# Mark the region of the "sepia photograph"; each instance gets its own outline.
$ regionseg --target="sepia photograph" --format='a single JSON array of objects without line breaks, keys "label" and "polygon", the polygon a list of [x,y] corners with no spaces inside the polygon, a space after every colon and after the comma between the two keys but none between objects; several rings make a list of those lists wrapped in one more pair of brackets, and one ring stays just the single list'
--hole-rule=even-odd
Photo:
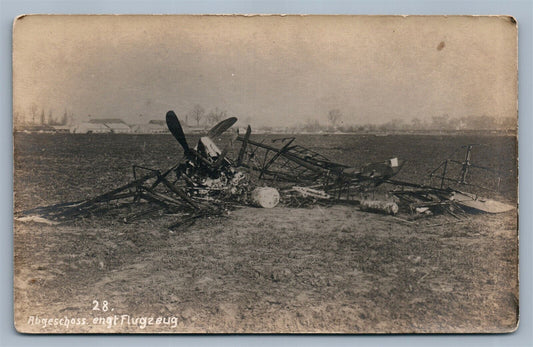
[{"label": "sepia photograph", "polygon": [[326,334],[511,333],[519,325],[518,220],[518,33],[516,20],[510,16],[217,15],[20,15],[13,22],[14,272],[14,324],[17,332],[36,334],[124,333],[143,334]]}]

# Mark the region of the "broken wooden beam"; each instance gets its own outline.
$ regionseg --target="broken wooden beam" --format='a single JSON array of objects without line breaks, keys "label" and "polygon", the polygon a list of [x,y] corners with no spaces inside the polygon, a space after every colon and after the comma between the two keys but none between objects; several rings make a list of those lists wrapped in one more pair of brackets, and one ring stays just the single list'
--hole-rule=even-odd
[{"label": "broken wooden beam", "polygon": [[170,190],[176,194],[195,209],[199,209],[199,206],[188,196],[186,192],[183,191],[178,188],[173,184],[167,180],[165,179],[167,178],[160,177],[161,182],[170,189]]},{"label": "broken wooden beam", "polygon": [[251,127],[248,125],[246,132],[244,136],[241,140],[242,141],[242,145],[240,151],[238,155],[237,164],[235,165],[240,166],[241,166],[248,143],[251,133]]}]

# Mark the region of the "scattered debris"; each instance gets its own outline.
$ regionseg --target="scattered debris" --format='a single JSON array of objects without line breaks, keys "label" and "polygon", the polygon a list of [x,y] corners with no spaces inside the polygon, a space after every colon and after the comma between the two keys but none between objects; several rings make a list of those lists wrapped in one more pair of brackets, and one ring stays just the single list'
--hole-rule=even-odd
[{"label": "scattered debris", "polygon": [[[467,145],[464,162],[448,158],[429,174],[430,180],[439,179],[439,187],[395,180],[395,176],[406,162],[396,158],[365,165],[359,169],[335,162],[310,149],[294,144],[295,137],[272,140],[281,143],[280,147],[251,139],[251,126],[247,127],[245,134],[236,138],[241,144],[237,158],[233,160],[227,157],[229,147],[220,150],[213,140],[225,132],[238,120],[234,117],[228,118],[215,125],[205,136],[201,137],[194,149],[189,146],[179,120],[172,110],[165,115],[168,128],[184,151],[183,159],[164,171],[140,166],[133,166],[133,180],[127,184],[90,199],[35,208],[17,214],[16,220],[23,222],[34,222],[52,224],[80,217],[102,214],[114,209],[127,209],[125,213],[119,214],[120,220],[130,223],[162,211],[169,215],[179,216],[180,220],[171,225],[171,230],[194,222],[200,217],[225,215],[233,208],[240,206],[253,206],[271,209],[280,203],[286,206],[301,207],[317,204],[348,204],[359,205],[362,211],[382,213],[394,216],[400,212],[419,217],[447,213],[459,219],[468,212],[500,213],[512,210],[517,206],[477,196],[445,186],[446,181],[457,185],[480,187],[468,181],[468,172],[474,168],[498,174],[495,170],[475,165],[471,162],[473,145]],[[369,193],[384,185],[392,186],[387,191],[387,200],[369,199]],[[449,176],[453,164],[460,166],[459,176],[454,178]],[[496,177],[498,189],[501,180]]]},{"label": "scattered debris", "polygon": [[374,212],[392,215],[396,215],[399,210],[398,205],[394,202],[387,201],[371,200],[363,200],[360,204],[361,211],[365,211]]},{"label": "scattered debris", "polygon": [[31,222],[45,224],[50,225],[54,225],[58,224],[58,222],[46,219],[46,218],[41,217],[34,215],[30,215],[28,216],[23,216],[15,218],[17,221],[22,222]]},{"label": "scattered debris", "polygon": [[280,197],[278,190],[274,188],[270,187],[260,187],[252,190],[251,198],[254,204],[259,207],[268,208],[272,208],[278,205]]}]

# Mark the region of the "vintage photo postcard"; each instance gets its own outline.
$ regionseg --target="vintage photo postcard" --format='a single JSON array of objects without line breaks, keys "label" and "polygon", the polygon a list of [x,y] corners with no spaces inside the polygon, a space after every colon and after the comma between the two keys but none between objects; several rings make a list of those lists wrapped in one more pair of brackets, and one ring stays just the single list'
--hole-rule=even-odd
[{"label": "vintage photo postcard", "polygon": [[517,330],[519,318],[518,262],[517,77],[517,22],[508,16],[96,15],[24,15],[14,19],[13,38],[14,246],[14,326],[21,333],[332,333],[503,333]]}]

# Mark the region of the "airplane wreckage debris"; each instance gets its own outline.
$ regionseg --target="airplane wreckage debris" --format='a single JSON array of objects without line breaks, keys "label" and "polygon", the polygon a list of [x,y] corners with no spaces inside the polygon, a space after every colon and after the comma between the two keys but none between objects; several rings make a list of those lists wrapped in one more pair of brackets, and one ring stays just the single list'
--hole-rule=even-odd
[{"label": "airplane wreckage debris", "polygon": [[[438,213],[447,213],[457,218],[467,212],[499,213],[513,210],[515,206],[445,187],[447,181],[468,187],[467,179],[470,168],[491,170],[471,163],[472,144],[467,146],[464,161],[446,160],[430,174],[430,178],[440,180],[440,186],[435,186],[399,181],[393,179],[405,163],[397,158],[366,165],[359,169],[333,162],[322,155],[307,148],[293,144],[295,138],[276,139],[271,142],[280,142],[282,146],[275,146],[251,139],[251,127],[247,127],[245,134],[237,136],[236,140],[241,143],[237,158],[231,159],[227,157],[229,146],[220,151],[212,139],[218,137],[232,126],[238,120],[233,117],[223,120],[201,137],[194,149],[189,146],[179,120],[173,111],[169,111],[165,118],[170,131],[184,150],[183,159],[165,171],[133,165],[133,181],[95,197],[83,200],[36,208],[17,213],[17,220],[24,221],[58,223],[76,218],[97,215],[122,208],[140,207],[138,212],[117,214],[124,222],[129,223],[161,211],[168,214],[180,216],[180,220],[168,227],[172,229],[191,223],[198,218],[225,214],[229,209],[241,206],[272,208],[280,203],[285,206],[302,207],[314,204],[349,204],[358,205],[362,211],[375,212],[394,215],[400,212],[415,216],[423,216]],[[393,187],[386,192],[387,199],[375,200],[369,198],[378,186],[387,185]],[[459,178],[449,178],[451,164],[457,164],[461,167]]]}]

